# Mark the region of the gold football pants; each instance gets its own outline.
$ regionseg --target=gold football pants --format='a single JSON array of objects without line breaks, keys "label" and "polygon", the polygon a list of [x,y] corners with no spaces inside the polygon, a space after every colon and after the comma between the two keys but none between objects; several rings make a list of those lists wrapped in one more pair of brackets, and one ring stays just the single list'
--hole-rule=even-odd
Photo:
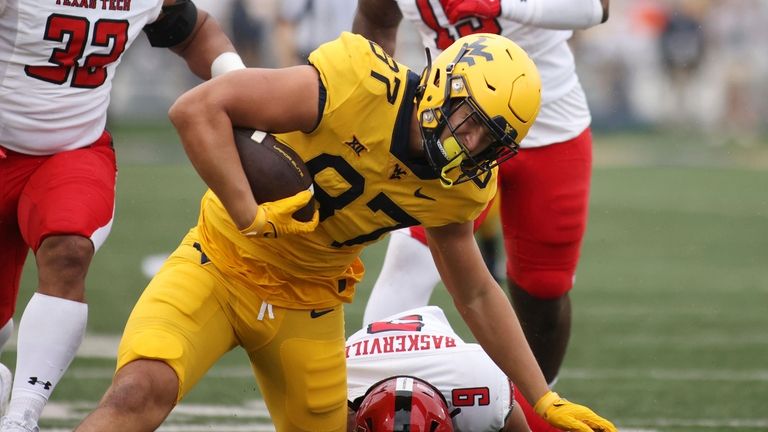
[{"label": "gold football pants", "polygon": [[166,262],[141,296],[129,318],[119,347],[117,369],[136,359],[155,359],[165,361],[176,373],[179,380],[178,401],[185,396],[222,355],[237,346],[242,346],[249,356],[254,373],[277,431],[346,431],[346,375],[344,351],[344,319],[342,306],[321,310],[287,309],[266,304],[252,289],[229,281],[208,261],[196,240],[194,229]]}]

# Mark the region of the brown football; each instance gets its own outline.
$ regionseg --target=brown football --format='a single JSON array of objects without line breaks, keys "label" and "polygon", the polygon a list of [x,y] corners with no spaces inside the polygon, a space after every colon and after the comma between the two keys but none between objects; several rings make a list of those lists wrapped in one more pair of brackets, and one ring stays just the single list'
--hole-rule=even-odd
[{"label": "brown football", "polygon": [[[296,153],[291,148],[280,142],[272,135],[250,129],[235,127],[234,132],[234,138],[242,165],[255,199],[257,203],[273,202],[293,195],[309,188],[312,184],[312,176],[304,163]],[[309,204],[293,214],[294,219],[305,222],[311,220],[314,212],[314,199]]]}]

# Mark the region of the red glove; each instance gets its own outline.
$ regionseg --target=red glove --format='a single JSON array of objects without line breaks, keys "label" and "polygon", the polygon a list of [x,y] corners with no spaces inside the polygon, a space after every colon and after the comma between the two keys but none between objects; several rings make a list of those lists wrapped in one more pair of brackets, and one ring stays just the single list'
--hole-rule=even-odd
[{"label": "red glove", "polygon": [[476,17],[484,19],[499,17],[501,10],[500,0],[440,0],[444,10],[451,24],[454,24],[458,21],[470,17]]}]

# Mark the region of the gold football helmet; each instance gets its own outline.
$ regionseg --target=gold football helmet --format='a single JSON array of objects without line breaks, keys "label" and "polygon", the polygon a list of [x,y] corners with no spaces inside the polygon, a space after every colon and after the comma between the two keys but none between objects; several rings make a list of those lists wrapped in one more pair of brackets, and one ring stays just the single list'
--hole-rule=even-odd
[{"label": "gold football helmet", "polygon": [[[479,33],[460,38],[438,56],[432,64],[428,64],[422,74],[417,103],[417,113],[427,159],[446,187],[472,179],[484,173],[490,174],[491,169],[516,154],[521,140],[526,136],[539,111],[541,100],[541,80],[536,66],[523,49],[507,38],[494,34]],[[473,156],[455,132],[459,125],[449,125],[448,118],[463,105],[468,105],[475,119],[489,130],[493,141],[491,145],[480,153]],[[440,139],[447,126],[452,134],[446,139]]]}]

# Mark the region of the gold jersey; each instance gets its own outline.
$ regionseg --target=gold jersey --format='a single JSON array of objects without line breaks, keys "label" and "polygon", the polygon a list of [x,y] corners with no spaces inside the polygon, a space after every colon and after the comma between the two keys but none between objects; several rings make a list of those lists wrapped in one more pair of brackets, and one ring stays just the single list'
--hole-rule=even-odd
[{"label": "gold jersey", "polygon": [[328,307],[351,301],[356,283],[361,280],[364,270],[359,255],[363,247],[378,240],[392,230],[420,224],[429,227],[471,221],[482,211],[496,191],[496,170],[481,181],[470,181],[445,189],[425,160],[408,155],[410,127],[415,108],[414,99],[419,77],[404,66],[396,62],[377,45],[358,35],[343,33],[339,38],[320,47],[310,55],[309,62],[320,72],[322,116],[315,130],[310,133],[297,132],[275,135],[278,139],[296,151],[305,162],[313,176],[314,196],[320,215],[320,223],[314,232],[304,235],[289,235],[275,239],[246,237],[241,235],[216,196],[209,190],[203,198],[198,228],[204,252],[221,271],[258,291],[267,302],[287,308],[311,308]]}]

